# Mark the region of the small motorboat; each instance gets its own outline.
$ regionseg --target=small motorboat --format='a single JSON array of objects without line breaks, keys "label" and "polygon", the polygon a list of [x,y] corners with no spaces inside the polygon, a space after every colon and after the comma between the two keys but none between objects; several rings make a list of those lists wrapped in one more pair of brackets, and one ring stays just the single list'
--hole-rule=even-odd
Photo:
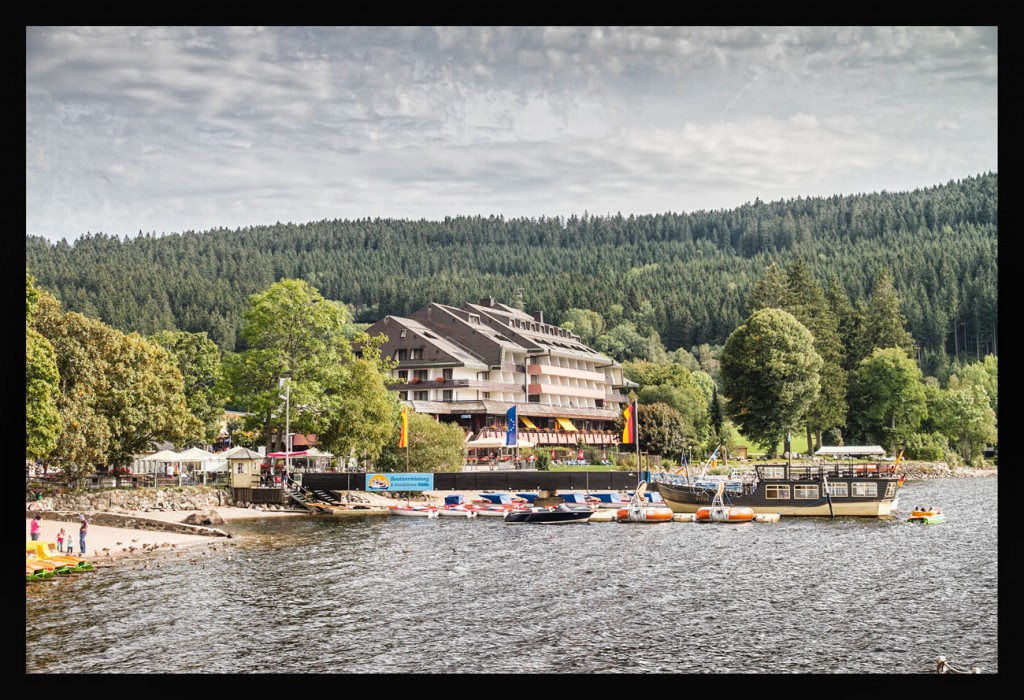
[{"label": "small motorboat", "polygon": [[421,517],[434,518],[438,517],[438,508],[428,506],[396,505],[388,505],[390,515],[399,516]]},{"label": "small motorboat", "polygon": [[923,524],[939,524],[945,522],[945,516],[942,507],[928,506],[924,507],[918,506],[911,514],[907,521]]},{"label": "small motorboat", "polygon": [[657,505],[645,503],[644,497],[647,485],[645,481],[641,481],[627,506],[617,509],[616,516],[617,521],[621,523],[642,523],[673,522],[674,512],[665,505]]},{"label": "small motorboat", "polygon": [[504,518],[504,523],[564,524],[577,523],[587,523],[596,510],[584,505],[571,506],[563,503],[553,507],[534,507],[508,511]]},{"label": "small motorboat", "polygon": [[756,514],[752,507],[727,505],[724,502],[724,492],[725,482],[720,482],[716,493],[710,506],[699,507],[696,511],[694,518],[695,522],[732,523],[754,522]]},{"label": "small motorboat", "polygon": [[476,517],[478,513],[477,509],[470,508],[464,505],[458,504],[460,505],[449,505],[437,509],[438,516],[445,517],[454,517],[465,518]]}]

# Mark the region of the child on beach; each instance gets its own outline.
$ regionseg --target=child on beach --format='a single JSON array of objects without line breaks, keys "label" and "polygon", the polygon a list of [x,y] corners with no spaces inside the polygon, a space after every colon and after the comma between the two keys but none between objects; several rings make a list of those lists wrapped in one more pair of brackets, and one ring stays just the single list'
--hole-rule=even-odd
[{"label": "child on beach", "polygon": [[60,553],[64,552],[65,529],[61,528],[57,534],[56,539],[57,546]]}]

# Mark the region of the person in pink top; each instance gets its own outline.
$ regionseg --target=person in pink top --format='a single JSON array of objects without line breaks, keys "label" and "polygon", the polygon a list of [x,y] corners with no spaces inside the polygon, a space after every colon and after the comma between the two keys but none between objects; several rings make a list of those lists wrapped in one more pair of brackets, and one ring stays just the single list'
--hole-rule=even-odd
[{"label": "person in pink top", "polygon": [[30,532],[31,540],[35,541],[39,540],[41,529],[41,516],[37,514],[31,522]]}]

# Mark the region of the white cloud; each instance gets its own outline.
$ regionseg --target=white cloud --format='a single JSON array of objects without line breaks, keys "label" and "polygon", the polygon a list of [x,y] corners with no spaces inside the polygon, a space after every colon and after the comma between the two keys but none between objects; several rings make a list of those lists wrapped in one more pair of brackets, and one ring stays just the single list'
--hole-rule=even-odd
[{"label": "white cloud", "polygon": [[997,32],[992,28],[929,27],[467,27],[79,28],[28,28],[26,47],[26,222],[29,235],[72,239],[87,231],[126,234],[371,216],[429,218],[466,214],[527,216],[675,211],[735,207],[747,201],[922,187],[997,169]]}]

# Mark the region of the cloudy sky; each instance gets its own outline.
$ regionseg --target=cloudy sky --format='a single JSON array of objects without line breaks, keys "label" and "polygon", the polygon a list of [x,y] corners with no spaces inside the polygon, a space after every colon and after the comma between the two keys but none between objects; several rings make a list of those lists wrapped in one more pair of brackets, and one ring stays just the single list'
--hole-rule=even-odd
[{"label": "cloudy sky", "polygon": [[512,27],[26,28],[26,234],[71,241],[87,232],[127,235],[362,217],[428,219],[477,214],[524,217],[675,212],[734,208],[750,201],[916,189],[997,170],[997,30],[977,27]]}]

